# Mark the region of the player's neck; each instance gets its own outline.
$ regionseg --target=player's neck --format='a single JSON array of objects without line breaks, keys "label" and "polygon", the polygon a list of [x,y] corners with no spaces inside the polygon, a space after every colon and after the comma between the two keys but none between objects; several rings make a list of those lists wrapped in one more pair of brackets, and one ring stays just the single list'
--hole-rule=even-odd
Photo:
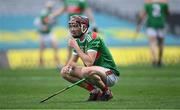
[{"label": "player's neck", "polygon": [[84,34],[80,37],[80,41],[83,41],[85,37],[85,34]]}]

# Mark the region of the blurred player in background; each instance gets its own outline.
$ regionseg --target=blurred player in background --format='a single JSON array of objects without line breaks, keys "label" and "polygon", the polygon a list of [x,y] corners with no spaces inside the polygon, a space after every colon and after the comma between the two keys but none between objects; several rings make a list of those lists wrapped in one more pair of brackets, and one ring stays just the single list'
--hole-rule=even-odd
[{"label": "blurred player in background", "polygon": [[55,19],[48,19],[48,17],[52,12],[53,7],[54,3],[50,1],[48,1],[45,5],[45,9],[42,10],[41,15],[37,18],[35,20],[34,24],[38,27],[40,47],[40,55],[39,60],[40,66],[44,66],[43,53],[46,46],[46,43],[51,43],[51,45],[54,50],[54,60],[56,63],[58,67],[60,64],[59,58],[58,55],[58,47],[57,40],[53,34],[52,31],[52,29],[55,24]]},{"label": "blurred player in background", "polygon": [[162,64],[163,50],[164,42],[165,32],[166,18],[169,13],[167,0],[145,0],[144,10],[140,13],[140,17],[142,21],[145,19],[146,19],[146,23],[147,29],[146,31],[149,38],[149,43],[151,51],[152,57],[152,62],[153,66],[160,67]]},{"label": "blurred player in background", "polygon": [[[64,79],[68,80],[69,82],[73,83],[83,78],[87,78],[87,80],[79,85],[83,88],[84,88],[90,92],[90,96],[88,100],[89,101],[98,101],[96,100],[106,101],[110,100],[113,96],[111,90],[108,88],[110,87],[117,83],[119,74],[118,70],[114,61],[111,54],[106,46],[103,41],[96,32],[88,32],[89,24],[89,19],[84,16],[74,15],[70,17],[69,25],[69,29],[72,36],[72,37],[69,41],[69,46],[71,46],[74,50],[73,49],[73,54],[71,58],[66,65],[62,68],[61,73]],[[85,66],[85,67],[76,66],[76,63],[78,60],[79,57],[83,62]]]},{"label": "blurred player in background", "polygon": [[[68,18],[69,20],[70,16],[75,15],[80,15],[84,14],[85,15],[90,19],[92,26],[92,30],[96,32],[97,32],[97,29],[95,21],[93,15],[93,13],[89,6],[87,1],[85,0],[63,0],[64,5],[58,9],[52,14],[51,13],[51,18],[49,19],[54,18],[61,15],[65,12],[69,13],[68,14]],[[72,48],[68,46],[68,57],[67,62],[71,56],[72,52]]]}]

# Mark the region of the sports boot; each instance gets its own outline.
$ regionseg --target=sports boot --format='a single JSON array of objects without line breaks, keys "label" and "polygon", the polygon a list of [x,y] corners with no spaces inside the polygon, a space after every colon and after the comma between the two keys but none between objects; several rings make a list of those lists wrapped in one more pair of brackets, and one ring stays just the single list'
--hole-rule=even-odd
[{"label": "sports boot", "polygon": [[94,89],[91,93],[90,91],[90,95],[87,101],[97,101],[98,99],[101,95],[101,91],[97,89]]},{"label": "sports boot", "polygon": [[101,96],[100,100],[103,101],[107,101],[113,98],[113,96],[111,90],[106,90],[108,91],[104,91]]}]

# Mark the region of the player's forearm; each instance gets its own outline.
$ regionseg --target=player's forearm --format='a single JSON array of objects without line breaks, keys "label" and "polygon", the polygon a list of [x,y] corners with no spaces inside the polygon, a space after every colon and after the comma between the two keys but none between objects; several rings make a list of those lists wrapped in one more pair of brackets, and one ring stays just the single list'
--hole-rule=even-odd
[{"label": "player's forearm", "polygon": [[71,61],[67,61],[69,62],[65,65],[67,66],[69,66],[73,65],[73,61],[69,60]]},{"label": "player's forearm", "polygon": [[75,50],[77,51],[79,57],[82,59],[83,63],[87,66],[92,66],[94,62],[90,56],[85,53],[79,48]]},{"label": "player's forearm", "polygon": [[144,23],[146,19],[146,13],[143,9],[143,11],[139,13],[137,23],[136,32],[139,32]]},{"label": "player's forearm", "polygon": [[69,60],[67,64],[64,66],[69,66],[73,67],[77,65],[76,64],[77,62],[79,57],[77,55],[73,55]]},{"label": "player's forearm", "polygon": [[71,58],[66,65],[67,66],[75,67],[73,66],[75,66],[77,61],[76,61],[72,58]]},{"label": "player's forearm", "polygon": [[96,22],[95,22],[92,10],[89,8],[88,7],[85,11],[87,16],[88,16],[89,19],[92,24],[92,25],[96,25]]},{"label": "player's forearm", "polygon": [[65,10],[65,9],[66,8],[62,7],[58,9],[49,16],[52,18],[54,18],[61,15]]}]

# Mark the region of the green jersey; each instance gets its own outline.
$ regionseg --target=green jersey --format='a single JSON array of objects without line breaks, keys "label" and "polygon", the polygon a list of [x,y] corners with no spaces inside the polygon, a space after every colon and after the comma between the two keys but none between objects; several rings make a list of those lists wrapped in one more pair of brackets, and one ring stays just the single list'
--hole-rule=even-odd
[{"label": "green jersey", "polygon": [[160,3],[156,2],[158,3],[154,2],[156,3],[149,3],[145,4],[145,5],[144,7],[147,14],[147,21],[146,23],[147,27],[160,28],[164,28],[166,22],[166,18],[168,10],[168,5],[165,3]]},{"label": "green jersey", "polygon": [[55,20],[47,21],[45,20],[48,20],[48,16],[51,14],[51,10],[45,9],[43,11],[42,9],[41,15],[37,18],[35,22],[38,27],[38,31],[42,34],[46,34],[50,33],[50,32],[52,29],[55,23]]},{"label": "green jersey", "polygon": [[76,14],[77,15],[81,15],[83,12],[88,6],[87,0],[64,0],[64,6],[66,10],[69,15],[69,19],[70,17],[71,16]]},{"label": "green jersey", "polygon": [[[93,32],[90,32],[86,33],[84,38],[83,41],[79,41],[81,40],[79,39],[76,40],[79,46],[84,53],[86,53],[92,51],[96,51],[97,53],[97,55],[95,61],[93,65],[95,66],[99,66],[107,68],[112,70],[114,74],[115,73],[118,77],[119,75],[119,73],[115,63],[111,54],[104,42],[97,34],[98,33]],[[76,51],[74,49],[73,53],[77,55]]]}]

